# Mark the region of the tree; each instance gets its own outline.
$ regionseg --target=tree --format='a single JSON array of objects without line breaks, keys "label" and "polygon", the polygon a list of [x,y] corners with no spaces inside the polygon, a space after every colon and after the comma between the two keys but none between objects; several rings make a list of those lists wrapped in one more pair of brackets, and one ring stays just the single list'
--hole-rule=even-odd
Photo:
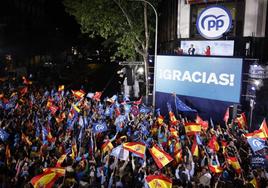
[{"label": "tree", "polygon": [[[81,25],[81,29],[83,33],[88,33],[90,37],[94,37],[98,35],[108,40],[116,41],[117,46],[117,50],[112,58],[119,57],[130,60],[134,60],[142,58],[145,64],[145,71],[148,71],[148,51],[150,43],[150,37],[154,27],[155,22],[153,9],[143,2],[133,2],[125,0],[64,0],[64,4],[67,12],[74,16],[79,24]],[[151,0],[150,2],[155,6],[159,0]],[[144,80],[148,86],[148,77]],[[148,95],[148,91],[146,91],[146,95]],[[153,18],[148,21],[148,18]]]}]

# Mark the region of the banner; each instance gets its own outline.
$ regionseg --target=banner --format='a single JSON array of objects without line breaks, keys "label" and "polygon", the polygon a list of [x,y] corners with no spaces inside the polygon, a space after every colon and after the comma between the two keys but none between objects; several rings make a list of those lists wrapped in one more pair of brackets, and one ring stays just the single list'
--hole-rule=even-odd
[{"label": "banner", "polygon": [[241,84],[242,68],[242,59],[236,58],[226,58],[206,57],[202,57],[168,56],[157,56],[156,70],[155,74],[156,78],[156,92],[169,93],[175,93],[179,95],[195,97],[235,103],[239,103],[240,101]]}]

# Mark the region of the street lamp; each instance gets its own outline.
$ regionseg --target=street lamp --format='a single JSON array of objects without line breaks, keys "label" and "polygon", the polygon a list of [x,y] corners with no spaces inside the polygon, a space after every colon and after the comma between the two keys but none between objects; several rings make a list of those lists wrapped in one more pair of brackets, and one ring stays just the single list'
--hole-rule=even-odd
[{"label": "street lamp", "polygon": [[[135,1],[144,2],[150,5],[154,11],[155,15],[155,21],[156,19],[155,28],[155,47],[154,62],[154,66],[156,65],[157,59],[157,43],[158,27],[158,15],[156,10],[154,6],[149,2],[145,0],[132,0],[130,1]],[[149,88],[148,81],[148,73],[147,62],[145,62],[145,75],[146,79],[145,77],[146,87],[146,104],[148,101],[148,93],[149,95],[148,89],[149,91],[148,86]],[[153,106],[155,106],[155,82],[156,78],[154,74],[153,94]]]}]

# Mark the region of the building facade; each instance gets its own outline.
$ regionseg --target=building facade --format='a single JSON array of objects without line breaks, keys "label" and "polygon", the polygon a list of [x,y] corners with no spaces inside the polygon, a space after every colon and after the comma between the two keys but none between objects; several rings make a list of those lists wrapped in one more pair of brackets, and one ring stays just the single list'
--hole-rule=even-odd
[{"label": "building facade", "polygon": [[229,31],[223,34],[223,36],[217,40],[234,40],[234,56],[239,57],[248,57],[260,59],[260,62],[264,62],[268,61],[268,58],[264,50],[268,48],[267,31],[268,33],[267,14],[267,0],[171,0],[169,1],[164,1],[159,10],[160,14],[159,32],[158,48],[159,54],[170,54],[174,53],[174,50],[181,45],[181,41],[188,40],[208,40],[201,36],[196,27],[197,16],[206,8],[210,6],[222,6],[230,11],[232,19],[232,24]]}]

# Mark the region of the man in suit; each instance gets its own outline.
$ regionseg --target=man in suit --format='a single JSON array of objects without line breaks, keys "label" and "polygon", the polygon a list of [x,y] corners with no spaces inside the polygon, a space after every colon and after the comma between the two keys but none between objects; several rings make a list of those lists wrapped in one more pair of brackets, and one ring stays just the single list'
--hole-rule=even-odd
[{"label": "man in suit", "polygon": [[195,53],[195,49],[193,44],[191,44],[190,48],[188,50],[188,55],[194,55]]}]

